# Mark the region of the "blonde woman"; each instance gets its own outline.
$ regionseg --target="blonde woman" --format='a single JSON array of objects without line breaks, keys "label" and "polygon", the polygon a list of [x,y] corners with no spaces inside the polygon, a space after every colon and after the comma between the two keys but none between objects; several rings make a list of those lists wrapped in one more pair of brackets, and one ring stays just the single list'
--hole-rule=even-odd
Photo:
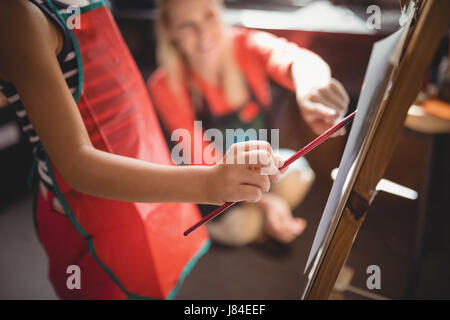
[{"label": "blonde woman", "polygon": [[[285,40],[264,32],[239,28],[229,28],[221,20],[223,5],[221,0],[160,0],[158,4],[159,14],[157,25],[159,67],[148,81],[149,90],[160,119],[168,134],[179,128],[187,129],[193,134],[198,128],[194,126],[194,120],[202,120],[202,129],[215,128],[222,130],[229,128],[266,128],[272,106],[276,107],[277,102],[272,99],[271,82],[295,92],[301,113],[316,134],[320,134],[345,115],[349,99],[345,90],[339,82],[331,77],[329,66],[317,55]],[[282,242],[290,242],[303,232],[307,222],[303,219],[293,217],[292,210],[302,200],[314,178],[314,174],[304,159],[295,166],[256,204],[245,203],[230,210],[222,218],[209,223],[208,229],[214,240],[231,245],[244,245],[268,235]],[[201,206],[202,212],[207,213],[211,208]],[[343,130],[337,134],[344,134]]]}]

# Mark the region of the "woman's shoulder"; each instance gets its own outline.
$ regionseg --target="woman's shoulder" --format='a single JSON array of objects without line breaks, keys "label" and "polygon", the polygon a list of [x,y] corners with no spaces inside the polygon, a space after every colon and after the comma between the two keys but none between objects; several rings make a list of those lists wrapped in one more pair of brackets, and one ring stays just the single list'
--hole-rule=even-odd
[{"label": "woman's shoulder", "polygon": [[150,76],[147,80],[147,87],[151,98],[153,103],[158,109],[164,106],[168,105],[173,104],[174,96],[169,83],[169,79],[168,72],[162,67],[158,67]]},{"label": "woman's shoulder", "polygon": [[147,85],[151,100],[159,116],[168,130],[173,130],[180,127],[186,127],[188,123],[193,123],[195,117],[186,98],[186,96],[182,94],[177,95],[170,84],[168,72],[162,67],[158,67],[150,76],[147,80]]},{"label": "woman's shoulder", "polygon": [[152,100],[156,100],[159,104],[163,103],[164,104],[169,100],[171,100],[173,95],[173,91],[170,86],[169,75],[166,69],[160,66],[151,74],[147,80],[147,87],[149,91]]}]

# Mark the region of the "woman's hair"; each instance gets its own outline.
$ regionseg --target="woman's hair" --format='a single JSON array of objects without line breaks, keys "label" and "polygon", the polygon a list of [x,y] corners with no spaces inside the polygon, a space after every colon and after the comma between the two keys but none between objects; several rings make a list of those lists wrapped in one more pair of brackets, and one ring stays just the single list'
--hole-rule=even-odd
[{"label": "woman's hair", "polygon": [[164,31],[164,27],[169,24],[168,3],[175,0],[157,0],[157,12],[156,35],[157,44],[156,49],[156,59],[158,64],[166,70],[170,87],[178,94],[181,89],[180,85],[183,77],[181,76],[182,70],[183,58],[179,51],[176,49],[174,44],[169,40]]},{"label": "woman's hair", "polygon": [[[187,69],[187,62],[175,44],[170,41],[164,32],[164,28],[170,24],[169,11],[169,3],[173,1],[181,1],[179,0],[158,0],[157,3],[158,14],[156,26],[156,36],[157,40],[156,57],[158,65],[164,68],[167,73],[169,85],[175,94],[180,94],[183,89],[183,82],[185,82],[193,95],[194,108],[201,101],[197,101],[201,96],[200,90],[189,80]],[[236,102],[234,91],[237,85],[246,84],[243,76],[232,56],[232,49],[231,46],[227,57],[230,67],[224,68],[223,81],[222,86],[227,102],[234,106],[240,103]],[[213,1],[218,1],[221,6],[223,5],[222,0],[210,0]]]}]

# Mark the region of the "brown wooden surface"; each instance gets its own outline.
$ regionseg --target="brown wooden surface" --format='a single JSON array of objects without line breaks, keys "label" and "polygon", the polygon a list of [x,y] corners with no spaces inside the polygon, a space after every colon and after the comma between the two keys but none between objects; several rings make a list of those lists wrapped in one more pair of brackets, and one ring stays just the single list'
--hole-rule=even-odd
[{"label": "brown wooden surface", "polygon": [[371,139],[367,153],[352,190],[352,196],[350,196],[329,247],[320,266],[306,299],[328,299],[338,275],[348,256],[359,229],[366,214],[366,210],[355,215],[351,203],[355,195],[367,200],[368,205],[372,201],[377,183],[382,177],[399,138],[408,109],[413,102],[419,90],[422,79],[433,57],[441,37],[448,28],[450,7],[450,1],[442,0],[425,0],[421,14],[400,64],[394,75],[394,80],[390,95],[384,104],[381,117]]},{"label": "brown wooden surface", "polygon": [[326,281],[327,277],[318,278],[308,298],[312,300],[319,299],[327,299],[332,291],[338,275],[347,258],[348,254],[342,254],[346,252],[349,253],[361,225],[364,219],[362,218],[356,220],[348,208],[345,208],[342,216],[335,233],[333,242],[334,250],[329,250],[323,260],[321,270],[321,275],[326,275],[328,274],[333,275],[333,281]]}]

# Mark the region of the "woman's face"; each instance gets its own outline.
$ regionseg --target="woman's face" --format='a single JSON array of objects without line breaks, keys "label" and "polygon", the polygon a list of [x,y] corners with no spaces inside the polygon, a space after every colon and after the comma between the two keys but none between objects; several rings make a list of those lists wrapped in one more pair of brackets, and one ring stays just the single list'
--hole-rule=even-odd
[{"label": "woman's face", "polygon": [[218,57],[223,43],[224,35],[224,29],[220,17],[222,8],[219,0],[173,0],[168,3],[167,22],[166,29],[171,40],[175,42],[177,46],[191,63],[196,63],[208,64],[215,61]]}]

